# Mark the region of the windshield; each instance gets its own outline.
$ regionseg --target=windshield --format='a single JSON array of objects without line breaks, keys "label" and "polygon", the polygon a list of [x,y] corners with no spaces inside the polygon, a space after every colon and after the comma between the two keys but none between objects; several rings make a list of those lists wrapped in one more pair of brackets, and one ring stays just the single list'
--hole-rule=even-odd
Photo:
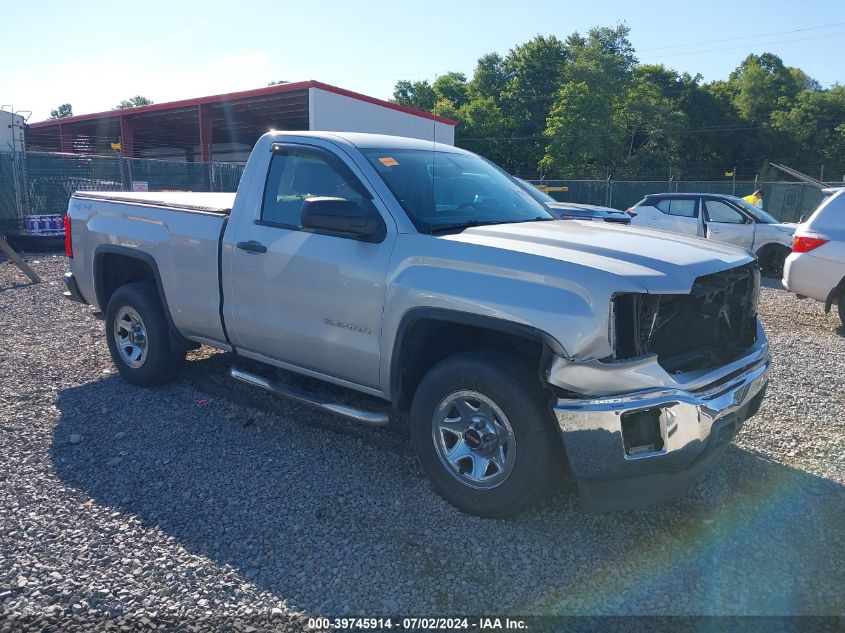
[{"label": "windshield", "polygon": [[464,154],[432,151],[382,148],[360,150],[378,172],[419,231],[427,234],[479,225],[554,219],[543,206],[507,176],[478,156]]},{"label": "windshield", "polygon": [[532,184],[517,178],[517,182],[536,200],[542,203],[552,203],[557,202],[553,197],[538,188]]},{"label": "windshield", "polygon": [[757,223],[772,224],[778,223],[778,220],[761,209],[740,198],[736,198],[734,201],[738,204],[748,213],[752,216]]}]

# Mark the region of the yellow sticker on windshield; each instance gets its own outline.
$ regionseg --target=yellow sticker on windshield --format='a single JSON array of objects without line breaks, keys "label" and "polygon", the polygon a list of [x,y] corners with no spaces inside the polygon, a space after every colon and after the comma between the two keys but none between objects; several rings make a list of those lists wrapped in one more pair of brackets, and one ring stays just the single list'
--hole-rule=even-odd
[{"label": "yellow sticker on windshield", "polygon": [[392,157],[382,157],[378,159],[384,166],[390,167],[399,165],[398,161]]}]

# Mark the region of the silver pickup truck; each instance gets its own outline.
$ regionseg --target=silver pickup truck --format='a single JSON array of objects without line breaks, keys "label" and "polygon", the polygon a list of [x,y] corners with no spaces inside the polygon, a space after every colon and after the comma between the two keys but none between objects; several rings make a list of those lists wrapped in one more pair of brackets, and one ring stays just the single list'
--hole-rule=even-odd
[{"label": "silver pickup truck", "polygon": [[[746,419],[757,412],[764,394],[770,362],[767,340],[756,315],[760,275],[753,255],[740,248],[689,237],[604,223],[555,220],[504,172],[469,151],[418,140],[367,134],[316,132],[271,132],[257,141],[236,194],[76,192],[69,203],[67,297],[101,309],[111,356],[123,377],[136,385],[157,385],[174,379],[190,348],[203,344],[234,353],[232,377],[362,423],[386,424],[392,414],[409,421],[413,446],[434,490],[462,511],[492,517],[512,515],[537,502],[562,481],[566,464],[574,474],[584,505],[597,510],[634,507],[680,494],[714,462]],[[277,376],[291,371],[335,385],[307,390]],[[384,406],[369,409],[337,395],[358,391]]]}]

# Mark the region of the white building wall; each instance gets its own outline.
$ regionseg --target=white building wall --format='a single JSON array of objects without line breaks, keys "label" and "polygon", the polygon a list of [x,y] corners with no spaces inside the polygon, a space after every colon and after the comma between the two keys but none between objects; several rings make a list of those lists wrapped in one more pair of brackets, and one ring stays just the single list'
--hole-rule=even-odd
[{"label": "white building wall", "polygon": [[310,88],[310,98],[309,109],[311,130],[361,132],[387,134],[436,141],[454,146],[454,126],[437,121],[317,88]]},{"label": "white building wall", "polygon": [[6,110],[0,110],[0,152],[24,151],[24,117],[14,114]]}]

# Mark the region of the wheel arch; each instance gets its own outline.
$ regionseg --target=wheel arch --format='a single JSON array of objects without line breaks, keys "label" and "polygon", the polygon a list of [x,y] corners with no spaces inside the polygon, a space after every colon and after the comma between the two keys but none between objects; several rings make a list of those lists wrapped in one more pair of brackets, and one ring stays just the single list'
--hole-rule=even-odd
[{"label": "wheel arch", "polygon": [[760,246],[754,253],[758,261],[758,266],[762,268],[766,257],[768,257],[771,252],[778,250],[782,250],[787,257],[792,252],[790,247],[778,242],[768,242]]},{"label": "wheel arch", "polygon": [[149,281],[154,283],[173,341],[181,345],[192,347],[196,345],[184,337],[175,326],[168,304],[157,262],[151,254],[118,245],[102,244],[96,247],[93,257],[93,275],[95,294],[98,306],[104,312],[113,293],[119,286],[138,281]]},{"label": "wheel arch", "polygon": [[835,287],[831,290],[826,299],[825,304],[825,313],[829,313],[834,302],[840,303],[845,293],[845,277],[843,277]]},{"label": "wheel arch", "polygon": [[[537,364],[538,377],[542,377],[542,368],[553,354],[567,356],[561,343],[547,333],[531,326],[498,318],[444,308],[419,307],[408,310],[403,316],[397,329],[390,364],[389,389],[391,402],[396,410],[401,412],[408,411],[416,386],[429,369],[445,358],[464,351],[489,348],[527,357]],[[438,343],[442,343],[445,336],[458,343],[452,346],[431,343],[439,336]]]}]

